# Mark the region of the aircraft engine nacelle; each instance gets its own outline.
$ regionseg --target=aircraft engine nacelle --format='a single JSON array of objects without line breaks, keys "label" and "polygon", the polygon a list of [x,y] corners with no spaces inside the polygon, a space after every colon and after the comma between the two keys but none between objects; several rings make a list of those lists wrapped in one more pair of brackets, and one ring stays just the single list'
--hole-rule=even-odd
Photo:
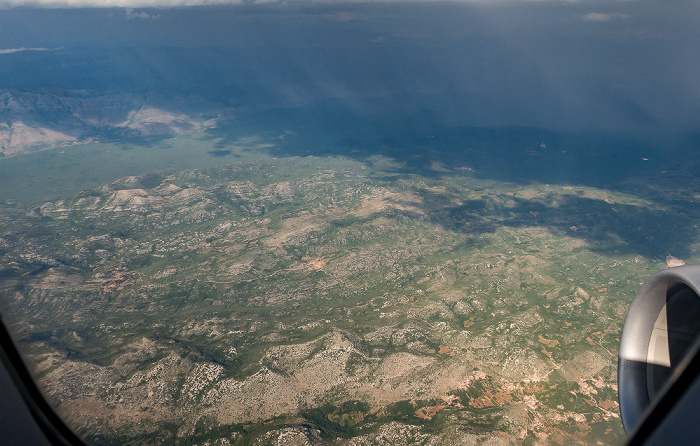
[{"label": "aircraft engine nacelle", "polygon": [[666,392],[667,388],[689,361],[688,357],[695,355],[700,331],[700,265],[686,265],[667,269],[656,274],[646,281],[636,295],[628,313],[621,336],[618,369],[618,388],[621,418],[626,432],[631,433],[643,421],[655,400]]}]

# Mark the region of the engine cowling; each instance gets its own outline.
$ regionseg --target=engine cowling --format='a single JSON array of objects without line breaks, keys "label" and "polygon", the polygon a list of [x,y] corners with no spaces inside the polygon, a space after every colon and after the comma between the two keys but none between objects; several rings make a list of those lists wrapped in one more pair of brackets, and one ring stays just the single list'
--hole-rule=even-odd
[{"label": "engine cowling", "polygon": [[618,367],[618,392],[622,422],[626,432],[630,433],[639,425],[656,399],[663,395],[677,370],[696,347],[700,332],[700,265],[686,265],[667,269],[656,274],[647,280],[636,295],[628,312],[621,337]]}]

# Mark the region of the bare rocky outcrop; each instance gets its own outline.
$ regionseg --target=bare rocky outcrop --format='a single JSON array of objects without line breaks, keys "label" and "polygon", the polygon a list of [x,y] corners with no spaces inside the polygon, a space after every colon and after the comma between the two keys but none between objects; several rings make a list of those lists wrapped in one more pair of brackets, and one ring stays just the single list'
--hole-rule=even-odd
[{"label": "bare rocky outcrop", "polygon": [[[199,99],[191,98],[184,100],[155,98],[144,95],[129,93],[92,92],[83,90],[58,90],[28,92],[13,90],[0,90],[0,157],[6,157],[103,139],[110,139],[116,136],[124,137],[163,136],[191,133],[214,125],[217,120],[212,118],[212,108],[204,115]],[[213,113],[219,114],[225,111],[215,108]]]}]

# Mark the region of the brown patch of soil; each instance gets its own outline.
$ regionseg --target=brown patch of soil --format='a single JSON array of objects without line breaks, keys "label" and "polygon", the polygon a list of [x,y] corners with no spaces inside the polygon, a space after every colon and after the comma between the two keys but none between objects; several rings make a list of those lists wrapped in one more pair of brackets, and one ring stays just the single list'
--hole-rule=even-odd
[{"label": "brown patch of soil", "polygon": [[427,407],[421,408],[415,411],[415,416],[421,419],[430,420],[441,410],[446,406],[444,405],[435,405],[437,406]]},{"label": "brown patch of soil", "polygon": [[438,353],[441,354],[446,354],[454,357],[456,354],[456,352],[452,351],[449,346],[440,345],[439,348]]},{"label": "brown patch of soil", "polygon": [[538,341],[548,347],[552,348],[556,347],[559,343],[559,341],[555,340],[545,339],[540,333]]}]

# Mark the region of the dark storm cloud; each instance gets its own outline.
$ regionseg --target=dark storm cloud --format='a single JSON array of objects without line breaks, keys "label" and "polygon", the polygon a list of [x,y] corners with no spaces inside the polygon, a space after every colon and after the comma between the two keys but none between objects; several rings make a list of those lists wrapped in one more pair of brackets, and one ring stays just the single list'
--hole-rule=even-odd
[{"label": "dark storm cloud", "polygon": [[[468,3],[292,4],[162,9],[85,9],[62,10],[14,9],[0,11],[0,40],[8,48],[66,48],[66,58],[72,48],[88,48],[114,55],[116,68],[103,75],[109,80],[123,70],[124,90],[136,83],[147,86],[172,85],[196,91],[210,89],[237,106],[275,105],[300,106],[327,100],[337,101],[353,111],[369,116],[410,116],[421,112],[447,124],[475,126],[532,126],[558,130],[697,130],[700,126],[700,36],[697,25],[700,6],[694,2],[661,4],[642,2],[497,2],[492,4]],[[100,59],[104,69],[110,63]]]}]

